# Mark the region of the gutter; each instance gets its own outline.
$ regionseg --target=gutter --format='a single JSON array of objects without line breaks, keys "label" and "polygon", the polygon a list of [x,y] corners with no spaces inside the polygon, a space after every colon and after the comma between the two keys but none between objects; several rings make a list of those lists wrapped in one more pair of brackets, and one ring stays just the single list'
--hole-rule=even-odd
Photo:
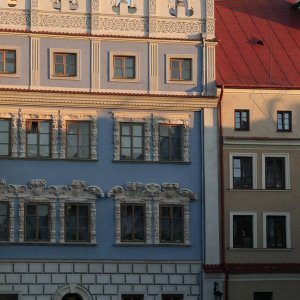
[{"label": "gutter", "polygon": [[222,115],[222,103],[224,92],[224,85],[221,85],[221,91],[217,106],[218,106],[218,111],[219,119],[218,117],[219,125],[219,150],[220,172],[220,240],[221,256],[221,260],[220,264],[222,268],[222,270],[225,274],[224,291],[224,300],[229,300],[229,283],[228,285],[229,273],[227,267],[225,256],[225,214],[224,191],[224,177],[223,154],[223,138]]}]

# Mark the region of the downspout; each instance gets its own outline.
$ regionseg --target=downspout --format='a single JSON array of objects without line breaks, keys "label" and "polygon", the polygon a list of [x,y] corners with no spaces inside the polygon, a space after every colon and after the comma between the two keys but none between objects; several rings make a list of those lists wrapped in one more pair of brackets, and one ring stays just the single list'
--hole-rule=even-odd
[{"label": "downspout", "polygon": [[228,300],[229,298],[228,278],[229,276],[226,263],[225,256],[225,214],[224,191],[224,177],[223,154],[223,138],[222,115],[222,103],[224,92],[224,83],[221,87],[221,91],[220,96],[218,101],[219,127],[219,150],[220,172],[220,231],[221,261],[221,265],[225,274],[224,293],[224,300]]}]

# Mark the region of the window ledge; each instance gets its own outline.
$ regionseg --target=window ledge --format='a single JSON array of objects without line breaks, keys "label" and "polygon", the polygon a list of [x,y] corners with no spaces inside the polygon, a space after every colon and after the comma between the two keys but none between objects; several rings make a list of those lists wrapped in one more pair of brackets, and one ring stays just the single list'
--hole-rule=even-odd
[{"label": "window ledge", "polygon": [[127,242],[124,242],[120,243],[115,243],[114,246],[119,247],[189,247],[193,246],[191,244],[177,243],[162,243],[156,244],[150,243],[152,244],[143,243],[133,242],[131,243]]},{"label": "window ledge", "polygon": [[75,162],[96,162],[99,160],[97,159],[76,159],[58,158],[38,158],[26,157],[22,157],[0,156],[0,160],[19,160],[36,161],[58,161]]},{"label": "window ledge", "polygon": [[188,165],[192,163],[191,161],[155,161],[137,160],[112,160],[113,163],[126,163],[143,164],[175,164],[184,165]]},{"label": "window ledge", "polygon": [[95,246],[99,245],[97,243],[79,242],[78,243],[72,242],[67,242],[61,243],[57,242],[53,243],[48,241],[46,242],[14,242],[4,241],[0,241],[0,245],[16,245],[21,246],[19,245],[26,246]]},{"label": "window ledge", "polygon": [[228,250],[233,251],[291,251],[294,249],[292,248],[227,248]]},{"label": "window ledge", "polygon": [[227,188],[227,191],[234,192],[290,192],[293,190],[291,189],[237,189]]}]

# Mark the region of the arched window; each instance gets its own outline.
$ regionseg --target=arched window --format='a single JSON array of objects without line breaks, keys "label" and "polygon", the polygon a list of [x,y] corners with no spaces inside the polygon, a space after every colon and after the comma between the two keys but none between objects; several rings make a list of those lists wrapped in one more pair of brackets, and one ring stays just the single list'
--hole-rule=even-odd
[{"label": "arched window", "polygon": [[75,293],[69,293],[65,295],[62,299],[63,300],[83,300],[81,296]]}]

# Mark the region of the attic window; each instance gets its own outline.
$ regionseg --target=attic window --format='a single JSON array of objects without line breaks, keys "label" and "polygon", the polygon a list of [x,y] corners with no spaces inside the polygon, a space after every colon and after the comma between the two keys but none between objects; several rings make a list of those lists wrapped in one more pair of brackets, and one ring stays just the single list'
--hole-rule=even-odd
[{"label": "attic window", "polygon": [[250,44],[257,45],[264,45],[264,44],[263,40],[262,40],[258,38],[253,38],[250,42],[252,43]]}]

